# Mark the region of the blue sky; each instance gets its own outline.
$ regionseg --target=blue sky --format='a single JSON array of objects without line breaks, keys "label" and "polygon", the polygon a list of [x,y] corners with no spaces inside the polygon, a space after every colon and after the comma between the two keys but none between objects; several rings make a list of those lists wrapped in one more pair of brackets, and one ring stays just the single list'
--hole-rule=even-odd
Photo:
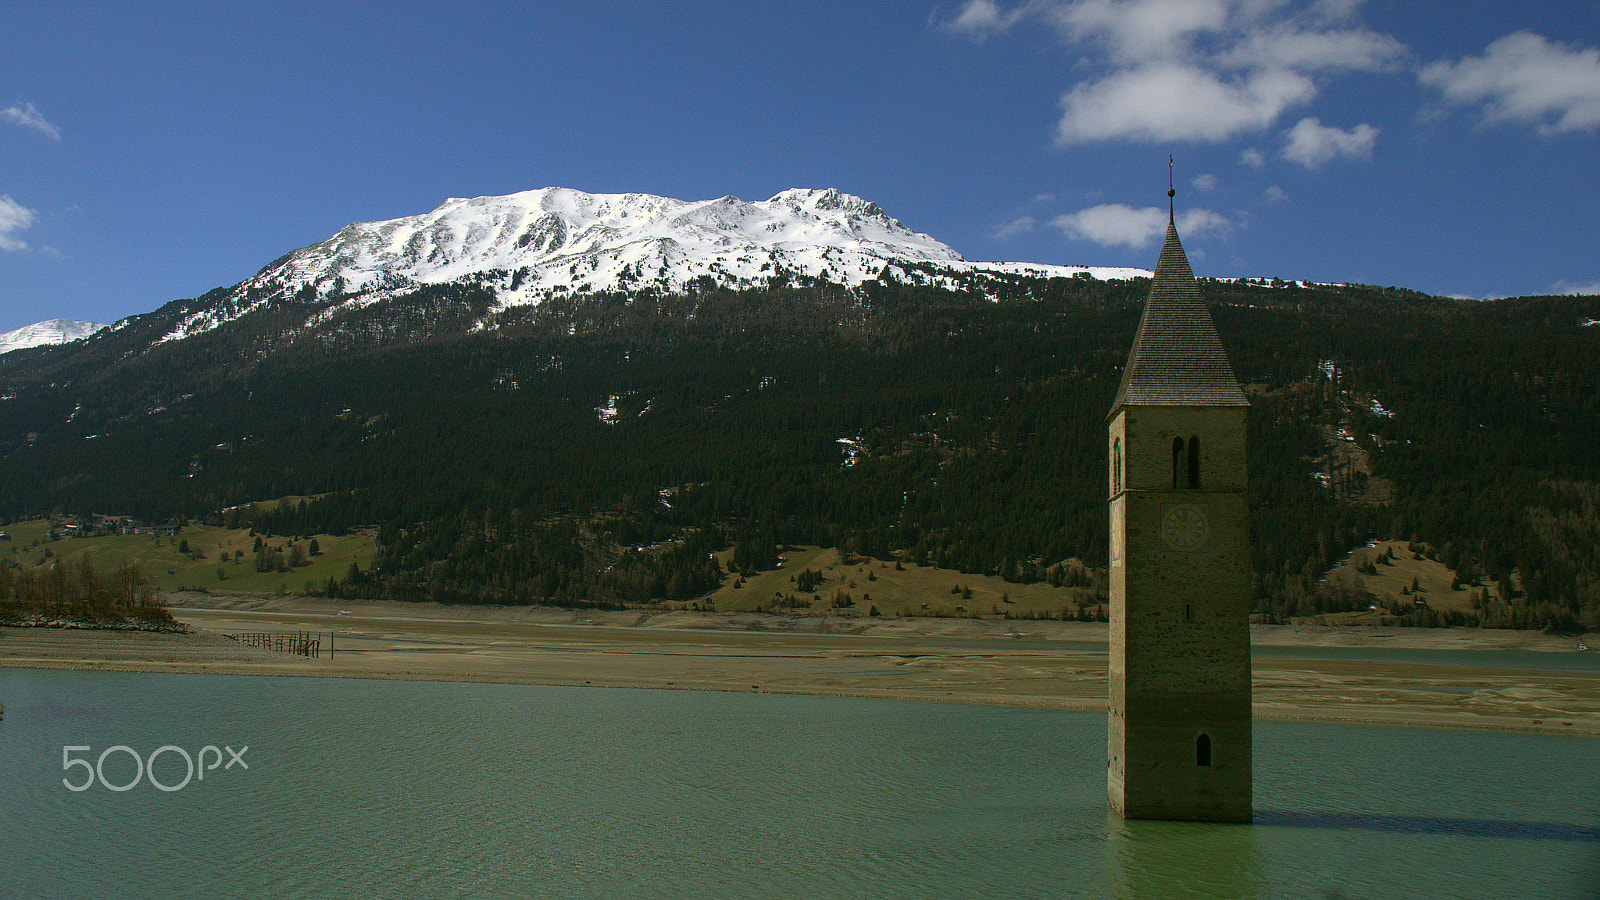
[{"label": "blue sky", "polygon": [[834,187],[866,198],[972,259],[1153,267],[1164,220],[1168,156],[1174,157],[1180,224],[1196,273],[1364,282],[1475,297],[1600,290],[1596,203],[1600,198],[1600,0],[1525,3],[1386,0],[943,0],[939,2],[459,2],[85,3],[12,0],[0,62],[0,332],[52,317],[109,321],[241,280],[281,254],[328,237],[347,223],[424,213],[444,200],[559,185],[591,192],[643,192],[691,200],[727,195],[761,200],[790,187]]}]

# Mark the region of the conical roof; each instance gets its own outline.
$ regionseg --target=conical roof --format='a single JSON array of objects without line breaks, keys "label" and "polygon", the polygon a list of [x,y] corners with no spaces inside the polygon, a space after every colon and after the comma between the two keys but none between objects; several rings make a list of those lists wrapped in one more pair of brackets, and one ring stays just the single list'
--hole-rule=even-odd
[{"label": "conical roof", "polygon": [[1169,219],[1169,225],[1152,281],[1151,292],[1140,322],[1111,414],[1126,405],[1187,406],[1246,406],[1250,405],[1239,385],[1181,245],[1174,223]]}]

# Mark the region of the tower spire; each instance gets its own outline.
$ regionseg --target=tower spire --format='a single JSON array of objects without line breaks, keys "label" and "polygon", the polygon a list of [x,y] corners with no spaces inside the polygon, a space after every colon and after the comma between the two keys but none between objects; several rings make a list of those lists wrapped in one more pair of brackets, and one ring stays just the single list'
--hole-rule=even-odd
[{"label": "tower spire", "polygon": [[[1240,388],[1185,253],[1169,211],[1169,226],[1151,281],[1151,289],[1109,418],[1125,405],[1243,407],[1249,404]],[[1169,205],[1176,192],[1169,186]]]}]

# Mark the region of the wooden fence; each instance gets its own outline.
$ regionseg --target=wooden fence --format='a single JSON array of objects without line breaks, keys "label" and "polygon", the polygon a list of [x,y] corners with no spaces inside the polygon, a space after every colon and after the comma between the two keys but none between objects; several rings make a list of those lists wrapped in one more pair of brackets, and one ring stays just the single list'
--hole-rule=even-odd
[{"label": "wooden fence", "polygon": [[[246,645],[280,653],[287,653],[311,657],[320,657],[322,633],[300,632],[248,632],[228,634],[224,636]],[[333,656],[332,635],[330,632],[328,649],[330,660]]]}]

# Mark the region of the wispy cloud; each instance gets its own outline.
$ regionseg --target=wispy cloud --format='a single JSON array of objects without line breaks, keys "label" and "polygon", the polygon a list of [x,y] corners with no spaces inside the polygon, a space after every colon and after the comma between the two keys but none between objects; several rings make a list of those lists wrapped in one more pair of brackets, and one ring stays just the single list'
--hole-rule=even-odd
[{"label": "wispy cloud", "polygon": [[1214,190],[1218,184],[1218,178],[1213,174],[1207,173],[1203,173],[1194,177],[1191,181],[1192,186],[1201,191],[1207,191]]},{"label": "wispy cloud", "polygon": [[1481,107],[1485,124],[1516,123],[1536,125],[1542,135],[1592,130],[1600,126],[1600,48],[1575,49],[1523,30],[1492,42],[1482,56],[1465,58],[1458,62],[1439,61],[1425,67],[1418,76],[1423,84],[1439,89],[1446,104]]},{"label": "wispy cloud", "polygon": [[1286,132],[1286,145],[1281,156],[1313,170],[1336,158],[1370,159],[1379,130],[1368,124],[1362,124],[1349,131],[1323,125],[1318,118],[1304,118]]},{"label": "wispy cloud", "polygon": [[1034,217],[1025,215],[1016,218],[993,229],[992,234],[995,239],[1004,240],[1022,234],[1032,232],[1036,227],[1037,223]]},{"label": "wispy cloud", "polygon": [[1008,12],[1003,12],[993,0],[966,0],[956,18],[945,24],[947,28],[981,41],[993,35],[1010,29],[1027,11],[1026,7]]},{"label": "wispy cloud", "polygon": [[2,121],[36,130],[55,140],[61,139],[59,129],[55,125],[44,119],[32,102],[14,104],[0,111],[0,121]]},{"label": "wispy cloud", "polygon": [[1553,287],[1554,293],[1573,295],[1600,295],[1600,279],[1586,283],[1578,283],[1563,281],[1556,283]]},{"label": "wispy cloud", "polygon": [[36,218],[36,212],[22,206],[5,195],[0,195],[0,251],[21,251],[30,249],[28,244],[14,237],[14,233],[25,230],[31,226]]},{"label": "wispy cloud", "polygon": [[1287,111],[1313,101],[1320,82],[1339,73],[1393,71],[1409,61],[1410,52],[1399,40],[1353,22],[1361,0],[1073,0],[1027,0],[1008,8],[993,0],[968,0],[946,27],[982,40],[1030,23],[1051,29],[1080,55],[1078,70],[1089,74],[1064,92],[1055,136],[1063,146],[1108,140],[1217,142],[1271,128]]},{"label": "wispy cloud", "polygon": [[1283,68],[1296,71],[1333,73],[1343,71],[1376,72],[1396,70],[1409,55],[1409,50],[1393,37],[1365,29],[1323,30],[1310,29],[1291,24],[1279,23],[1246,32],[1234,45],[1218,56],[1217,63],[1225,67],[1242,69]]},{"label": "wispy cloud", "polygon": [[1034,9],[1070,43],[1101,44],[1114,64],[1125,65],[1177,59],[1190,55],[1197,36],[1219,33],[1227,28],[1233,4],[1224,0],[1067,0],[1063,2],[1037,2],[1026,4],[1023,9]]},{"label": "wispy cloud", "polygon": [[[1136,249],[1147,246],[1165,234],[1169,211],[1154,207],[1135,208],[1122,204],[1103,204],[1056,217],[1050,223],[1072,238],[1090,241],[1105,246],[1125,246]],[[1177,215],[1176,225],[1184,234],[1226,233],[1233,224],[1224,216],[1205,209],[1193,209]]]}]

